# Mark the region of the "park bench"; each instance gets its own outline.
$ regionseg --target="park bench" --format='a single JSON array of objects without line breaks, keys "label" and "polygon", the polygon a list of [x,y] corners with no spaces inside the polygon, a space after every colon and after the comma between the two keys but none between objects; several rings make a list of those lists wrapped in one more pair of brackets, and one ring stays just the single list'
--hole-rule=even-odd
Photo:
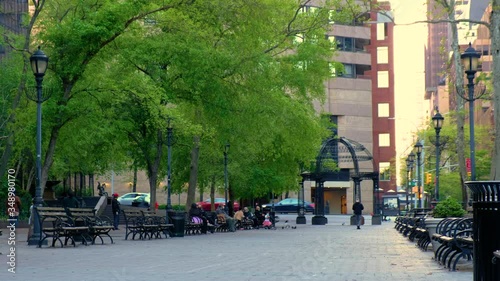
[{"label": "park bench", "polygon": [[148,231],[147,235],[150,239],[154,237],[155,238],[161,238],[162,233],[166,238],[170,238],[171,229],[173,228],[173,224],[169,224],[166,218],[166,214],[162,214],[151,211],[147,211],[142,210],[144,218],[145,228],[144,226],[145,231]]},{"label": "park bench", "polygon": [[253,229],[253,220],[246,218],[244,218],[240,221],[236,221],[236,228],[238,229],[242,229],[246,230]]},{"label": "park bench", "polygon": [[137,234],[139,239],[161,238],[162,232],[167,239],[170,235],[170,231],[174,224],[168,224],[166,221],[166,216],[155,213],[156,212],[142,210],[138,208],[131,208],[122,210],[126,227],[125,240],[127,240],[130,234],[133,241]]},{"label": "park bench", "polygon": [[[201,234],[202,233],[202,229],[203,221],[195,217],[195,218],[190,217],[188,213],[186,213],[185,216],[185,235]],[[214,221],[213,217],[215,216],[215,213],[210,213],[210,212],[206,214],[207,224],[207,232],[214,233],[218,227],[211,222],[215,222],[216,222],[216,218],[215,221]]]},{"label": "park bench", "polygon": [[411,227],[414,223],[414,218],[410,216],[408,214],[404,216],[398,216],[395,220],[395,229],[399,232],[405,236],[406,236],[409,231]]},{"label": "park bench", "polygon": [[61,247],[66,246],[70,240],[73,246],[76,246],[77,239],[87,246],[92,239],[89,235],[89,228],[83,219],[69,216],[66,210],[61,207],[35,207],[35,212],[39,219],[39,223],[41,235],[41,239],[39,240],[38,247],[41,247],[44,240],[51,238],[52,240],[51,246],[54,247],[57,241],[60,243]]},{"label": "park bench", "polygon": [[74,218],[80,218],[80,221],[84,221],[85,225],[89,227],[89,234],[92,238],[92,244],[96,244],[94,243],[98,237],[103,245],[104,243],[103,235],[109,238],[112,244],[114,243],[113,239],[109,233],[114,227],[110,218],[106,216],[96,216],[96,210],[92,208],[67,208],[66,210],[69,215]]},{"label": "park bench", "polygon": [[185,214],[185,224],[184,228],[185,232],[185,235],[188,235],[201,234],[202,222],[203,221],[197,221],[197,217],[196,219],[191,218],[187,212]]},{"label": "park bench", "polygon": [[472,218],[447,218],[437,224],[436,232],[431,239],[437,241],[440,245],[435,252],[434,259],[449,269],[455,271],[458,261],[462,258],[472,259],[473,245],[472,232],[473,234],[472,225],[473,221]]},{"label": "park bench", "polygon": [[423,216],[420,216],[416,217],[408,217],[405,221],[400,230],[401,233],[406,237],[413,237],[416,233],[418,227],[420,223],[424,218]]},{"label": "park bench", "polygon": [[427,230],[425,222],[425,217],[423,217],[417,220],[416,220],[414,229],[413,227],[408,237],[410,241],[417,241],[416,244],[419,248],[425,251],[427,250],[428,246],[431,242],[431,241],[428,230]]},{"label": "park bench", "polygon": [[229,231],[229,226],[227,222],[224,214],[218,214],[216,219],[216,223],[215,230],[217,232],[225,232]]},{"label": "park bench", "polygon": [[132,209],[123,209],[122,211],[126,228],[125,239],[126,241],[128,238],[130,234],[133,241],[134,240],[135,240],[136,235],[139,235],[139,239],[143,239],[146,231],[145,232],[144,223],[144,216],[140,209],[134,209],[136,208]]}]

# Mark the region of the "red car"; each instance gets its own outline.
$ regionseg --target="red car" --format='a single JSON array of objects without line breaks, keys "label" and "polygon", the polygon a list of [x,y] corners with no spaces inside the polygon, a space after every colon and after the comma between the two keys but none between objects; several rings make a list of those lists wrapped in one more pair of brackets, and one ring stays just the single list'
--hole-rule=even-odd
[{"label": "red car", "polygon": [[[209,198],[204,201],[200,202],[197,202],[198,205],[201,205],[202,209],[206,211],[211,211],[211,199]],[[224,205],[225,203],[225,199],[223,198],[215,198],[214,201],[215,209],[217,209],[219,205]],[[235,202],[234,201],[233,207],[234,211],[236,211],[240,209],[239,203]]]}]

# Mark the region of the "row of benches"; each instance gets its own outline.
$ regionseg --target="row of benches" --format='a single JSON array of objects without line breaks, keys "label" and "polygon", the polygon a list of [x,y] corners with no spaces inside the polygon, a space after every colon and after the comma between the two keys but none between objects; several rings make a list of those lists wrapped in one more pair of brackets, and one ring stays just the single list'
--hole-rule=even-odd
[{"label": "row of benches", "polygon": [[103,245],[104,243],[103,237],[108,237],[113,244],[114,242],[109,233],[113,228],[111,221],[108,217],[101,217],[97,216],[95,210],[90,208],[74,208],[52,207],[36,207],[34,209],[39,219],[39,223],[41,235],[41,239],[39,240],[38,247],[42,246],[45,240],[52,238],[51,246],[54,247],[58,241],[61,247],[66,246],[70,241],[73,246],[76,246],[76,242],[81,242],[86,245],[95,243],[98,237]]},{"label": "row of benches", "polygon": [[[90,243],[94,244],[98,238],[103,245],[104,243],[103,237],[108,237],[113,244],[114,242],[109,232],[114,229],[111,218],[104,216],[97,216],[95,210],[91,208],[36,207],[35,210],[39,218],[41,238],[37,246],[41,247],[46,240],[52,239],[51,246],[55,247],[58,241],[61,247],[68,245],[69,241],[75,247],[77,242],[81,242],[86,245]],[[172,236],[173,224],[167,222],[165,214],[161,214],[146,210],[137,208],[122,209],[125,226],[125,241],[130,237],[132,240],[137,239],[167,238]],[[184,235],[201,234],[202,224],[191,221],[187,213],[184,213]],[[211,215],[215,216],[215,224],[208,224],[208,230],[211,232],[224,232],[229,230],[228,222],[221,216]],[[248,230],[252,225],[252,221],[243,221],[237,226]]]},{"label": "row of benches", "polygon": [[[173,235],[172,234],[174,224],[167,222],[165,214],[161,214],[146,210],[135,208],[131,208],[122,210],[126,229],[125,239],[127,240],[129,235],[133,241],[135,238],[142,239],[161,238],[162,234],[167,238]],[[182,213],[184,224],[183,226],[185,235],[193,235],[202,233],[202,221],[194,221],[189,216],[187,212]],[[209,214],[215,218],[210,220],[216,224],[207,223],[207,231],[214,232],[224,232],[229,230],[228,224],[223,216],[216,216],[215,214]],[[172,217],[180,214],[172,214]]]},{"label": "row of benches", "polygon": [[413,217],[408,216],[397,217],[395,221],[395,228],[412,242],[416,241],[416,245],[422,250],[426,251],[431,241],[427,230],[425,226],[425,215]]},{"label": "row of benches", "polygon": [[445,218],[437,224],[435,233],[430,235],[426,227],[426,216],[418,216],[416,217],[400,217],[396,218],[396,223],[395,228],[411,241],[416,241],[416,245],[421,249],[425,251],[431,242],[435,241],[438,246],[434,251],[434,259],[447,268],[454,271],[459,260],[465,258],[472,260],[473,247],[472,230],[473,218]]}]

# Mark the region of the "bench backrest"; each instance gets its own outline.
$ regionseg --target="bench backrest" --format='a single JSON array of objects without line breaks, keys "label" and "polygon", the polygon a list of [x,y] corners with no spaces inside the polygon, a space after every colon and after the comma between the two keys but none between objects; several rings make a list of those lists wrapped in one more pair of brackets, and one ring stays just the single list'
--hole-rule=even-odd
[{"label": "bench backrest", "polygon": [[35,212],[39,219],[39,224],[42,229],[45,222],[45,224],[47,223],[52,224],[57,223],[60,221],[71,221],[70,217],[67,214],[65,209],[61,207],[34,207]]},{"label": "bench backrest", "polygon": [[67,208],[67,210],[71,216],[79,216],[94,217],[96,214],[96,210],[92,208]]}]

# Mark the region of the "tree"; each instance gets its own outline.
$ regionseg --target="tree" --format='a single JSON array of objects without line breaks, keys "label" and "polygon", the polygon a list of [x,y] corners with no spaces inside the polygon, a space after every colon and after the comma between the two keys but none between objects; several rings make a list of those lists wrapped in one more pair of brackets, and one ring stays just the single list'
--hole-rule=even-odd
[{"label": "tree", "polygon": [[[300,12],[302,7],[291,1],[262,1],[258,2],[240,1],[198,1],[192,5],[175,13],[158,14],[149,18],[148,31],[141,36],[132,33],[120,43],[120,49],[128,50],[125,59],[133,64],[138,72],[148,77],[150,81],[163,88],[165,101],[183,113],[176,122],[183,120],[185,124],[191,124],[192,132],[185,132],[185,136],[191,135],[191,141],[183,139],[191,151],[183,156],[191,158],[189,173],[188,206],[194,199],[195,189],[199,183],[198,176],[204,176],[201,184],[214,182],[214,172],[198,174],[202,154],[212,158],[228,140],[231,144],[232,164],[240,169],[263,166],[271,168],[265,175],[277,174],[272,183],[290,186],[295,178],[298,160],[309,159],[318,146],[323,132],[311,104],[312,99],[321,99],[324,95],[323,81],[329,75],[328,62],[332,52],[330,42],[324,39],[324,33],[328,23],[329,10],[322,9],[310,14]],[[231,173],[231,188],[241,189],[249,187],[239,183],[238,173]],[[295,40],[298,35],[309,39],[298,45]],[[204,163],[215,163],[215,159],[205,159]],[[291,133],[293,126],[302,130]],[[286,163],[276,161],[286,156]],[[287,169],[278,168],[286,164]],[[287,173],[287,181],[282,180]],[[180,153],[176,148],[176,156]]]},{"label": "tree", "polygon": [[[464,101],[461,97],[467,96],[464,87],[463,75],[464,71],[460,56],[461,53],[458,44],[458,37],[457,24],[462,22],[479,24],[487,26],[490,32],[492,56],[493,60],[493,69],[492,71],[494,108],[500,108],[500,75],[498,71],[500,71],[500,53],[495,51],[500,49],[500,31],[498,27],[500,24],[500,17],[499,13],[500,5],[500,0],[492,0],[492,9],[490,22],[476,21],[469,19],[461,19],[457,20],[455,17],[455,0],[435,0],[432,2],[444,8],[445,18],[440,15],[434,15],[436,18],[426,21],[431,24],[443,22],[449,23],[451,28],[451,45],[453,53],[451,62],[454,66],[454,72],[450,75],[453,80],[448,84],[453,85],[450,91],[457,93],[459,97],[457,100],[457,109],[460,113],[464,106]],[[463,114],[459,114],[457,120],[457,138],[456,138],[462,187],[462,201],[467,203],[467,189],[464,183],[467,175],[465,166],[464,125],[464,118]],[[495,110],[494,120],[495,126],[495,133],[490,178],[494,180],[500,178],[500,170],[496,167],[500,167],[500,141],[498,129],[500,129],[500,114]]]},{"label": "tree", "polygon": [[[23,94],[26,90],[27,75],[30,70],[29,57],[30,53],[25,50],[29,50],[32,38],[31,35],[39,15],[45,3],[45,0],[33,1],[34,7],[32,16],[26,26],[26,33],[20,36],[7,30],[1,30],[2,34],[1,39],[3,44],[9,45],[13,51],[9,59],[2,60],[2,71],[11,70],[7,73],[3,73],[2,85],[1,89],[8,95],[12,94],[12,96],[3,96],[3,102],[10,105],[10,111],[3,111],[8,113],[2,121],[4,132],[3,138],[6,142],[0,148],[2,152],[0,160],[0,178],[3,178],[11,161],[15,134],[15,128],[13,124],[16,120],[15,112],[19,105]],[[16,86],[8,82],[16,81],[6,78],[12,75],[16,76],[19,72],[18,82]]]},{"label": "tree", "polygon": [[37,5],[41,16],[37,21],[36,27],[45,31],[35,35],[36,39],[50,58],[49,68],[45,85],[53,88],[54,94],[48,104],[52,107],[52,114],[45,114],[44,130],[49,133],[48,144],[46,149],[42,172],[43,176],[41,180],[43,189],[49,175],[49,171],[55,160],[56,145],[62,133],[62,129],[82,115],[86,114],[85,108],[80,107],[75,101],[77,96],[82,94],[85,87],[81,82],[85,76],[90,74],[85,72],[89,65],[99,59],[105,59],[99,56],[102,51],[138,21],[152,14],[189,4],[194,1],[132,1],[120,2],[104,0],[97,3],[93,1],[39,1]]}]

